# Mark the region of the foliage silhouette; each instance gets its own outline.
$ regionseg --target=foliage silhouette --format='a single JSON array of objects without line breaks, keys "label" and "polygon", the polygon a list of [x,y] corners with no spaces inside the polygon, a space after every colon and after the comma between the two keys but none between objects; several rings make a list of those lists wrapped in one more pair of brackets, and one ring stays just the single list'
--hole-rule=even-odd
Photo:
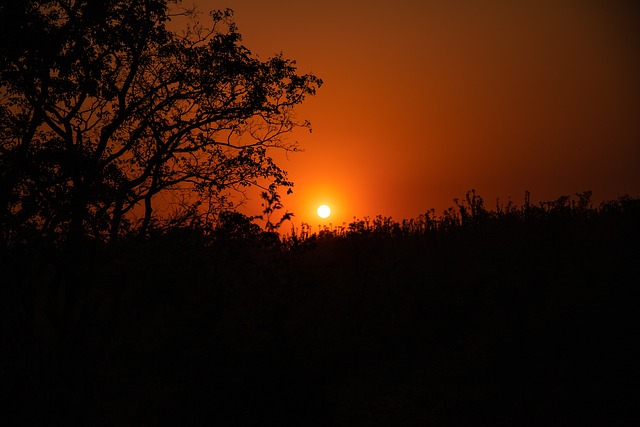
[{"label": "foliage silhouette", "polygon": [[[321,85],[321,80],[311,74],[299,75],[294,62],[279,55],[261,62],[242,43],[230,10],[214,11],[208,24],[201,24],[196,11],[179,8],[179,3],[169,0],[127,1],[123,0],[93,1],[27,0],[0,5],[0,219],[5,246],[43,238],[55,242],[88,237],[106,242],[133,233],[146,235],[153,229],[181,226],[192,220],[211,221],[211,214],[229,206],[229,192],[260,184],[272,196],[279,186],[291,187],[285,172],[272,161],[271,149],[296,150],[296,144],[283,138],[298,126],[309,126],[309,122],[297,122],[292,110]],[[183,32],[171,30],[168,23],[179,16],[190,18]]]},{"label": "foliage silhouette", "polygon": [[[230,10],[212,11],[208,24],[200,24],[197,11],[180,8],[179,1],[163,0],[128,1],[122,0],[95,1],[27,0],[0,4],[0,250],[3,281],[2,328],[9,338],[1,343],[9,356],[1,374],[11,388],[4,401],[16,400],[40,410],[19,413],[20,424],[82,424],[98,403],[92,400],[97,375],[109,375],[114,366],[104,369],[103,351],[116,357],[124,350],[110,339],[125,340],[136,331],[120,327],[135,324],[139,313],[171,316],[182,315],[169,307],[202,295],[173,287],[181,280],[198,285],[199,279],[181,270],[191,264],[194,274],[203,272],[197,262],[211,259],[194,251],[221,246],[220,259],[230,259],[280,243],[246,218],[230,211],[230,194],[256,184],[263,189],[266,199],[278,202],[277,188],[293,186],[271,157],[272,149],[297,150],[296,145],[284,138],[296,128],[310,125],[295,118],[294,108],[321,86],[321,80],[310,74],[299,74],[293,61],[278,56],[262,61],[242,45]],[[182,32],[171,30],[172,18],[188,23]],[[161,340],[166,335],[150,333],[148,341]]]},{"label": "foliage silhouette", "polygon": [[[229,212],[216,228],[182,227],[144,239],[132,238],[94,248],[76,267],[76,279],[85,285],[77,296],[75,334],[66,336],[54,325],[59,299],[48,288],[59,274],[59,253],[14,248],[1,258],[6,279],[0,299],[3,325],[1,374],[6,398],[21,425],[267,425],[464,425],[484,423],[495,425],[530,425],[599,422],[633,425],[637,420],[631,391],[637,367],[633,352],[638,291],[635,281],[640,250],[640,199],[625,197],[593,207],[584,193],[547,203],[506,204],[489,211],[473,191],[439,217],[431,211],[415,219],[399,221],[381,217],[314,235],[305,227],[277,241],[242,215]],[[52,398],[64,392],[65,399]]]}]

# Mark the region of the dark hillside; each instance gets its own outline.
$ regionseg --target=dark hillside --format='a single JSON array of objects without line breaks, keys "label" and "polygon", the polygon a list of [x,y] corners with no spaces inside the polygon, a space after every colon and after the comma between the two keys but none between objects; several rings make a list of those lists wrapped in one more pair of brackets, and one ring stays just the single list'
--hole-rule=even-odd
[{"label": "dark hillside", "polygon": [[563,200],[544,205],[486,211],[475,194],[439,219],[429,215],[399,224],[385,218],[356,222],[343,229],[281,239],[261,231],[242,216],[230,216],[216,231],[178,230],[144,241],[128,241],[110,247],[92,246],[70,261],[66,253],[34,247],[6,250],[3,257],[2,316],[2,395],[20,425],[310,425],[476,425],[488,420],[494,425],[570,425],[597,420],[617,425],[633,424],[638,371],[635,356],[640,248],[640,200],[625,198],[594,208]]}]

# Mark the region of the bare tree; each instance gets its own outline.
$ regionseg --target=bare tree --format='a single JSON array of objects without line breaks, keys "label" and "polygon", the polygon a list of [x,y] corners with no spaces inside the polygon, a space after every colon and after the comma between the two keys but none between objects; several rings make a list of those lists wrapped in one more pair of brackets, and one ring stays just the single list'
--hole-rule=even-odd
[{"label": "bare tree", "polygon": [[[297,146],[284,138],[295,128],[310,123],[296,120],[293,108],[315,92],[322,82],[312,74],[298,74],[295,62],[278,56],[262,61],[242,45],[230,10],[212,12],[207,24],[200,24],[196,12],[178,8],[180,3],[167,0],[106,0],[98,2],[87,0],[27,0],[0,4],[0,213],[3,240],[6,246],[38,236],[57,241],[80,239],[87,236],[107,241],[127,233],[147,233],[152,226],[165,226],[199,217],[228,203],[228,192],[260,183],[273,194],[279,186],[291,186],[286,174],[271,158],[271,148],[295,150]],[[180,31],[170,30],[167,23],[178,14],[189,23]]]}]

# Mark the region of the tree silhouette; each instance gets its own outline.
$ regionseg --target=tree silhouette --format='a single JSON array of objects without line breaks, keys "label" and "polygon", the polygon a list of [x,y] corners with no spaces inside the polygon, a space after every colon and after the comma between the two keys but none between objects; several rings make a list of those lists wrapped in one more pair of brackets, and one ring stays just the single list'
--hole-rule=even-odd
[{"label": "tree silhouette", "polygon": [[[179,1],[161,0],[127,1],[51,0],[39,1],[27,0],[0,4],[0,211],[3,243],[8,246],[37,237],[56,241],[75,241],[87,237],[108,241],[129,233],[147,234],[150,229],[193,220],[229,204],[229,193],[258,183],[273,194],[281,186],[291,186],[286,174],[271,158],[271,148],[295,150],[297,145],[284,139],[293,129],[310,123],[296,120],[292,110],[321,85],[321,80],[312,74],[298,74],[295,62],[278,55],[262,62],[243,46],[229,10],[211,12],[209,24],[200,24],[196,11],[179,8]],[[178,15],[188,23],[182,31],[171,30],[169,22]]]}]

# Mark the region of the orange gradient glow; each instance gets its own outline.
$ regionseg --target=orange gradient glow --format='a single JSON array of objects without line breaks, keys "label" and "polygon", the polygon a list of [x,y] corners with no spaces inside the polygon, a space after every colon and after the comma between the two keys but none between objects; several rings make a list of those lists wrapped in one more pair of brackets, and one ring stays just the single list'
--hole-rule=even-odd
[{"label": "orange gradient glow", "polygon": [[[324,2],[230,0],[212,3],[201,0],[200,8],[231,7],[245,45],[263,59],[280,52],[288,58],[296,59],[301,72],[312,72],[324,80],[324,86],[298,110],[298,117],[311,120],[314,133],[301,132],[291,136],[301,142],[302,153],[275,156],[295,184],[293,195],[282,197],[286,209],[295,213],[295,221],[320,224],[316,209],[322,203],[332,207],[331,223],[338,226],[354,217],[385,215],[397,219],[414,217],[434,207],[439,213],[473,187],[491,208],[498,198],[522,203],[525,189],[532,192],[532,201],[548,200],[592,189],[595,201],[614,198],[622,194],[640,195],[640,61],[640,14],[635,2],[613,1],[545,0],[529,3],[498,0],[488,2],[431,0]],[[248,213],[256,213],[248,203]]]}]

